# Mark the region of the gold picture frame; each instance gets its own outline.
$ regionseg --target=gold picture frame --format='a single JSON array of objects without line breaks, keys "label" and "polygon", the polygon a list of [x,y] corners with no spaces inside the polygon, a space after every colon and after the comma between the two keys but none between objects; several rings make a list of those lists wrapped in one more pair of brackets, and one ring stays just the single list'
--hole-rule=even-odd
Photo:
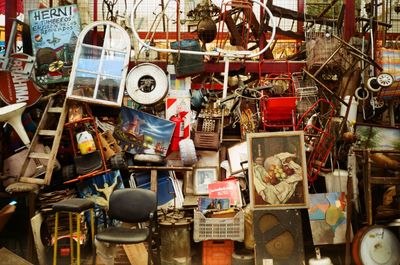
[{"label": "gold picture frame", "polygon": [[280,209],[303,208],[308,208],[309,203],[308,196],[308,187],[306,167],[306,157],[304,145],[304,131],[293,131],[291,132],[281,132],[251,133],[247,134],[247,138],[249,159],[249,175],[250,203],[253,209],[268,209],[275,208]]}]

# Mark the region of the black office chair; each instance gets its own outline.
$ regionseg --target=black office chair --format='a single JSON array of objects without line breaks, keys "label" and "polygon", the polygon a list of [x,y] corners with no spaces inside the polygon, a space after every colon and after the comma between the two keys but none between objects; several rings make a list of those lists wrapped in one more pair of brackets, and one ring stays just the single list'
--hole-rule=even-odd
[{"label": "black office chair", "polygon": [[98,241],[119,244],[134,244],[143,242],[147,242],[148,256],[148,265],[153,261],[153,264],[159,264],[159,256],[158,243],[157,246],[157,258],[153,259],[152,250],[153,230],[156,229],[157,219],[156,215],[157,205],[156,193],[149,190],[137,188],[117,189],[110,195],[108,215],[111,220],[114,219],[128,223],[141,223],[146,222],[146,225],[132,229],[130,227],[112,226],[101,232],[97,233],[95,237]]}]

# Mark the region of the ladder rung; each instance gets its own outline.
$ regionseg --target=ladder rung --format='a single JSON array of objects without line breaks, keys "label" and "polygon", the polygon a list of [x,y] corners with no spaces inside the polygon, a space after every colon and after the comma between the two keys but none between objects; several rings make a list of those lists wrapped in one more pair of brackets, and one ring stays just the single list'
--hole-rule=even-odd
[{"label": "ladder rung", "polygon": [[48,110],[48,112],[53,113],[62,113],[63,109],[62,107],[50,107]]},{"label": "ladder rung", "polygon": [[45,185],[46,184],[44,179],[31,177],[21,177],[19,181],[21,182],[35,184],[41,185]]},{"label": "ladder rung", "polygon": [[34,158],[41,159],[50,159],[50,154],[43,153],[39,153],[33,152],[29,154],[29,158],[31,158],[36,159]]},{"label": "ladder rung", "polygon": [[39,133],[39,135],[46,136],[55,136],[56,134],[56,130],[40,130]]}]

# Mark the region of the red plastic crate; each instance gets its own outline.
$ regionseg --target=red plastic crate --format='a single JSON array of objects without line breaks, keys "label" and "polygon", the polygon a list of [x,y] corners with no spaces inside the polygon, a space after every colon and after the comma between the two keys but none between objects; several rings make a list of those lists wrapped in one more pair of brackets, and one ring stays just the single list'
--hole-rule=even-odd
[{"label": "red plastic crate", "polygon": [[231,265],[232,254],[234,249],[234,241],[230,240],[207,240],[203,242],[202,263],[204,265]]}]

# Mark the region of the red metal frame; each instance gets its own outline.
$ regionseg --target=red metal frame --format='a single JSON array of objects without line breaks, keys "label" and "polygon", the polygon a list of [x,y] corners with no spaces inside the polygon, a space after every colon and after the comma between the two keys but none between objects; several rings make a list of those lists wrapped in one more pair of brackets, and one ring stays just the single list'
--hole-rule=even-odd
[{"label": "red metal frame", "polygon": [[304,127],[304,131],[312,130],[317,133],[316,139],[315,143],[309,144],[312,149],[307,160],[307,175],[309,183],[312,184],[318,177],[318,175],[324,165],[335,142],[335,137],[329,133],[329,130],[323,130],[311,124]]},{"label": "red metal frame", "polygon": [[96,148],[100,151],[102,163],[102,167],[89,173],[75,177],[76,178],[64,182],[64,184],[72,183],[83,180],[87,178],[94,177],[94,176],[106,173],[110,171],[107,167],[106,160],[103,147],[101,142],[100,137],[95,120],[87,104],[83,105],[87,115],[88,116],[77,121],[65,123],[64,127],[68,129],[69,134],[73,150],[74,156],[78,156],[77,144],[75,140],[75,134],[74,130],[79,126],[84,126],[82,125],[86,123],[90,123],[95,133],[94,140],[96,144]]},{"label": "red metal frame", "polygon": [[307,164],[307,175],[308,179],[311,184],[316,180],[320,171],[325,164],[331,150],[336,140],[335,136],[330,133],[330,123],[334,115],[335,107],[331,102],[323,98],[319,98],[306,112],[305,111],[299,120],[296,126],[296,130],[301,130],[301,127],[305,119],[310,116],[310,112],[315,112],[316,108],[320,107],[322,103],[328,105],[330,109],[326,112],[328,115],[324,125],[323,124],[319,127],[311,123],[306,125],[303,130],[306,136],[305,138],[306,142],[311,150],[308,155]]},{"label": "red metal frame", "polygon": [[[235,62],[237,61],[230,62],[229,67],[230,71],[238,70],[245,66],[245,73],[259,73],[264,74],[268,73],[281,74],[287,74],[289,70],[289,72],[301,72],[305,65],[305,61],[288,61],[290,62],[283,61],[265,60],[261,63],[257,61]],[[210,73],[217,73],[224,72],[224,62],[216,63],[205,63],[205,72]],[[160,67],[165,71],[167,67],[167,63],[164,61],[153,61],[150,63],[153,63]],[[130,62],[129,69],[143,62],[141,61],[134,62]]]},{"label": "red metal frame", "polygon": [[355,35],[356,27],[356,23],[355,12],[356,8],[354,0],[344,0],[345,8],[344,22],[343,29],[343,39],[347,42],[349,42],[350,38]]}]

